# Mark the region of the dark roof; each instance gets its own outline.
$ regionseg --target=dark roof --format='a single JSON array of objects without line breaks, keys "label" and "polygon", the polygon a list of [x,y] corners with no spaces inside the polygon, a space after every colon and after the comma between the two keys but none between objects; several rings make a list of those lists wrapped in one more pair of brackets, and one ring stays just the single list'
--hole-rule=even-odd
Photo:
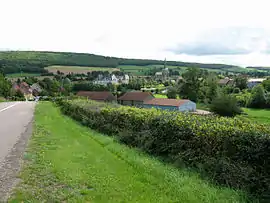
[{"label": "dark roof", "polygon": [[119,100],[128,101],[143,101],[149,97],[150,96],[154,97],[153,96],[150,92],[141,92],[137,91],[139,92],[128,92],[123,95],[124,96],[119,97],[118,101]]},{"label": "dark roof", "polygon": [[173,106],[177,107],[182,105],[187,102],[191,100],[187,100],[181,99],[183,100],[175,99],[159,98],[154,98],[148,101],[144,102],[144,104],[149,105],[167,106]]},{"label": "dark roof", "polygon": [[116,99],[112,94],[111,92],[105,91],[98,92],[96,91],[79,91],[77,94],[77,96],[80,96],[87,97],[92,100],[105,100],[109,99],[113,100]]},{"label": "dark roof", "polygon": [[218,84],[223,85],[232,84],[233,83],[233,79],[226,78],[224,79],[220,79],[218,82]]}]

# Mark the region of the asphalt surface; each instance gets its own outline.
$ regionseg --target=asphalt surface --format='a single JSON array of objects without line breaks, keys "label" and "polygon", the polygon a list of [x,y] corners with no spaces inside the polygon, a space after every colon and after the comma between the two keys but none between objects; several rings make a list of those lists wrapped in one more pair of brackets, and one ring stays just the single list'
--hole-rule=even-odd
[{"label": "asphalt surface", "polygon": [[5,201],[10,193],[13,187],[17,181],[17,175],[19,171],[23,154],[29,138],[31,135],[31,129],[34,110],[35,106],[35,102],[10,102],[6,103],[0,103],[0,202]]}]

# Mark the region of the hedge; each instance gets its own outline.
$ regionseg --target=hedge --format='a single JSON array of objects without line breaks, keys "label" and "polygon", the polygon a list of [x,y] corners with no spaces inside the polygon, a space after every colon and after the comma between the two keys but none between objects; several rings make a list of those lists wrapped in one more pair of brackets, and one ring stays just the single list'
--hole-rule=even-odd
[{"label": "hedge", "polygon": [[83,100],[72,100],[68,101],[58,100],[57,103],[61,108],[62,112],[85,125],[89,127],[100,131],[109,135],[114,135],[118,137],[120,141],[128,145],[139,148],[146,152],[156,156],[162,157],[176,165],[194,167],[217,183],[231,187],[244,190],[258,197],[270,200],[270,164],[269,160],[270,156],[270,128],[266,126],[243,121],[236,118],[228,118],[212,116],[206,116],[164,111],[152,109],[145,109],[100,103]]}]

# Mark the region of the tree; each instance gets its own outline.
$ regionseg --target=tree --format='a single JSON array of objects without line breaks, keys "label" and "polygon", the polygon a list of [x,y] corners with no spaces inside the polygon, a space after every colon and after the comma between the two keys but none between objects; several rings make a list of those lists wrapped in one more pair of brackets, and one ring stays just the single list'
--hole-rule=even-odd
[{"label": "tree", "polygon": [[247,77],[242,76],[238,76],[237,78],[236,76],[235,82],[235,86],[239,88],[241,90],[248,88],[247,87]]},{"label": "tree", "polygon": [[185,98],[187,98],[191,100],[196,102],[198,99],[201,86],[201,76],[202,76],[201,72],[199,68],[188,68],[188,69],[183,75],[184,82],[181,84],[180,85],[180,95],[181,95]]},{"label": "tree", "polygon": [[170,99],[176,99],[177,97],[177,89],[176,88],[171,86],[171,87],[168,88],[167,93],[167,97]]},{"label": "tree", "polygon": [[211,105],[210,106],[210,110],[215,113],[221,116],[233,117],[234,116],[238,114],[241,114],[242,112],[241,108],[238,105],[237,100],[234,96],[225,94],[223,93],[219,93],[217,97],[213,100]]},{"label": "tree", "polygon": [[263,86],[266,91],[270,92],[270,81],[268,78],[266,81],[265,79],[262,83]]},{"label": "tree", "polygon": [[265,107],[266,103],[266,97],[265,90],[262,85],[258,85],[254,87],[253,88],[251,94],[251,98],[250,102],[249,107],[256,108],[261,108]]},{"label": "tree", "polygon": [[11,83],[5,79],[7,78],[4,77],[4,75],[0,74],[0,96],[4,96],[6,99],[9,95],[10,97],[11,91]]}]

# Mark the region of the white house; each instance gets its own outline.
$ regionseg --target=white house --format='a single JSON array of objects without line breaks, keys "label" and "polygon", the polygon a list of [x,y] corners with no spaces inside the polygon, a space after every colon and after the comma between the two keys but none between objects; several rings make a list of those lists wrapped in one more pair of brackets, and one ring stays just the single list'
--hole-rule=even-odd
[{"label": "white house", "polygon": [[265,80],[267,79],[265,78],[254,78],[252,79],[248,79],[247,84],[248,88],[252,88],[257,85],[260,84]]},{"label": "white house", "polygon": [[126,74],[123,76],[117,76],[113,74],[107,77],[103,77],[102,75],[99,75],[97,79],[94,82],[94,84],[106,85],[109,84],[121,84],[119,83],[127,84],[129,83],[129,79],[130,79],[128,75]]}]

